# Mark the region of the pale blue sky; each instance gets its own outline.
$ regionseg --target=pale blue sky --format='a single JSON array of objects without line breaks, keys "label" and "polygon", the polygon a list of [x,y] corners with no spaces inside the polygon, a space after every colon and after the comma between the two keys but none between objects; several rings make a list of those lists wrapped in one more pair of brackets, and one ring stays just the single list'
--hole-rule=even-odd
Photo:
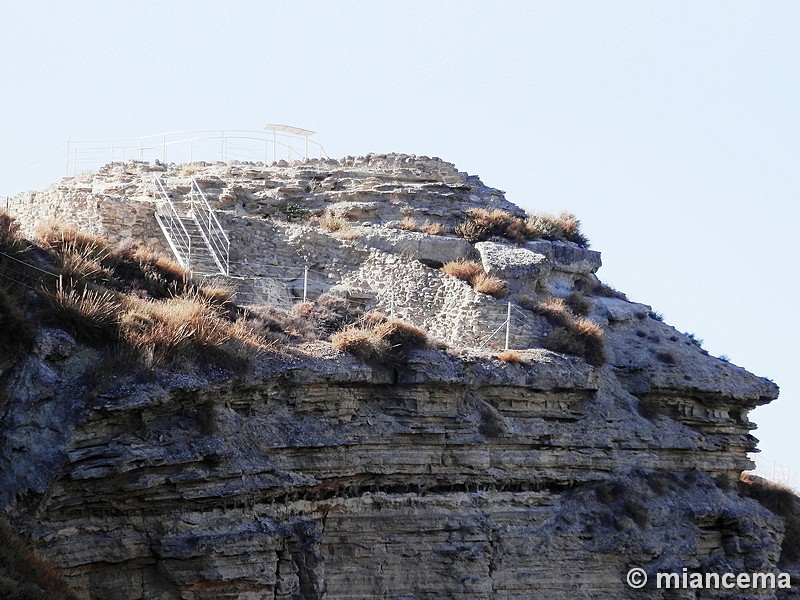
[{"label": "pale blue sky", "polygon": [[312,128],[330,156],[394,151],[438,156],[506,191],[508,199],[526,208],[578,213],[595,248],[603,252],[601,278],[663,313],[669,323],[706,339],[706,348],[780,384],[782,399],[753,413],[765,459],[790,467],[795,487],[800,484],[796,402],[800,386],[797,366],[800,322],[796,313],[800,172],[800,4],[787,2],[169,2],[0,2],[0,196],[44,185],[62,176],[64,141],[139,136],[168,130],[226,128],[259,129],[269,121]]}]

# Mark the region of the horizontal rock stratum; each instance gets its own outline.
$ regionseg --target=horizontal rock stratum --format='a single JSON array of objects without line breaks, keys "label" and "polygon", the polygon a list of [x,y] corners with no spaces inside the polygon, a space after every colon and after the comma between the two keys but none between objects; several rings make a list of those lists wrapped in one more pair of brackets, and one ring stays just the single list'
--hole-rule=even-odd
[{"label": "horizontal rock stratum", "polygon": [[[746,454],[757,448],[748,412],[778,397],[777,385],[706,353],[697,341],[662,322],[657,313],[599,282],[600,253],[552,231],[480,181],[439,159],[394,154],[286,164],[208,163],[165,165],[120,162],[13,199],[10,209],[29,239],[51,219],[120,244],[143,241],[162,253],[171,251],[153,215],[160,202],[155,177],[182,211],[195,179],[230,239],[230,275],[211,278],[237,290],[224,318],[273,325],[271,343],[249,357],[244,369],[206,355],[185,361],[120,365],[120,344],[89,338],[55,318],[38,321],[24,351],[7,339],[2,345],[3,395],[0,446],[0,503],[16,534],[51,572],[44,580],[0,553],[0,591],[14,590],[22,598],[70,596],[85,599],[335,599],[710,598],[735,596],[629,588],[625,575],[633,566],[656,572],[790,572],[797,587],[798,538],[792,510],[778,510],[741,472],[753,466]],[[354,307],[355,329],[386,332],[397,320],[426,330],[429,342],[407,347],[399,342],[380,355],[343,351],[330,326],[314,339],[300,325],[324,303]],[[100,256],[92,284],[126,298],[147,293],[115,283],[122,268]],[[736,598],[791,597],[791,591],[738,590]],[[34,247],[13,260],[50,260]],[[510,352],[501,353],[508,314]],[[119,303],[170,301],[139,297]]]}]

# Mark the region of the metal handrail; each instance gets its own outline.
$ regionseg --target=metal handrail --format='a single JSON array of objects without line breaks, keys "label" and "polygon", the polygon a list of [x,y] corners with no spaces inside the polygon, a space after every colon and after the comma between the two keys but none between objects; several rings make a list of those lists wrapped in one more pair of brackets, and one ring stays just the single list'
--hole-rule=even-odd
[{"label": "metal handrail", "polygon": [[189,201],[190,205],[190,213],[197,226],[208,248],[211,255],[221,272],[226,276],[230,274],[230,240],[209,203],[195,179],[191,178]]},{"label": "metal handrail", "polygon": [[[161,198],[155,215],[157,221],[163,232],[168,243],[180,265],[187,270],[191,269],[192,248],[191,243],[191,237],[181,219],[174,204],[165,189],[159,177],[154,177],[157,193]],[[167,210],[166,216],[160,212],[165,206]],[[174,237],[177,232],[178,238]]]}]

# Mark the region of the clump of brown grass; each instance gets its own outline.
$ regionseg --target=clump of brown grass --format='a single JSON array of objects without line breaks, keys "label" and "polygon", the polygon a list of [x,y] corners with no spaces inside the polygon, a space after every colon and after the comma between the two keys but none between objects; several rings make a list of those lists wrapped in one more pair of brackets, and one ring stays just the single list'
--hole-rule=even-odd
[{"label": "clump of brown grass", "polygon": [[466,211],[466,220],[456,227],[455,233],[472,243],[496,237],[501,237],[520,244],[526,241],[541,238],[558,241],[571,241],[583,247],[588,247],[588,239],[580,232],[580,222],[572,213],[564,212],[556,216],[545,213],[531,213],[524,219],[500,209],[473,208]]},{"label": "clump of brown grass", "polygon": [[373,362],[381,362],[386,359],[391,348],[389,341],[371,328],[350,326],[334,334],[331,338],[331,343],[336,349],[353,354],[366,361]]},{"label": "clump of brown grass", "polygon": [[104,239],[69,228],[63,228],[55,224],[51,224],[38,229],[39,243],[54,255],[61,273],[66,277],[81,285],[92,282],[110,281],[113,276],[113,269],[119,262],[119,258],[110,245]]},{"label": "clump of brown grass", "polygon": [[597,366],[604,364],[607,359],[604,340],[604,331],[600,325],[584,317],[577,317],[572,311],[569,304],[561,298],[552,296],[533,304],[533,299],[529,297],[518,297],[517,301],[524,307],[545,317],[549,323],[553,325],[553,329],[543,342],[544,347],[559,352],[567,353],[582,357],[590,364]]},{"label": "clump of brown grass", "polygon": [[786,486],[775,483],[748,473],[742,473],[740,477],[739,491],[742,496],[752,498],[783,519],[785,528],[784,536],[781,547],[781,554],[778,562],[780,565],[800,562],[800,499],[794,490]]},{"label": "clump of brown grass", "polygon": [[506,296],[509,291],[505,282],[499,278],[485,273],[479,273],[472,281],[472,286],[476,291],[490,295],[496,298],[501,298]]},{"label": "clump of brown grass", "polygon": [[244,322],[233,322],[228,319],[220,306],[213,304],[201,294],[190,294],[162,300],[127,299],[124,311],[119,318],[120,336],[124,346],[141,359],[145,366],[151,367],[157,364],[208,357],[238,359],[247,351],[257,353],[267,350],[267,342],[245,327]]},{"label": "clump of brown grass", "polygon": [[565,301],[561,297],[551,296],[542,301],[536,303],[532,308],[532,311],[543,316],[552,324],[556,326],[565,327],[572,322],[573,316]]},{"label": "clump of brown grass", "polygon": [[553,330],[544,340],[543,345],[547,348],[559,352],[567,353],[582,357],[590,364],[594,366],[600,366],[607,361],[604,340],[604,332],[599,325],[585,318],[580,318],[564,326],[556,326]]},{"label": "clump of brown grass", "polygon": [[198,286],[192,282],[190,273],[185,270],[172,258],[160,253],[155,252],[142,244],[134,243],[115,251],[117,262],[113,269],[113,279],[105,285],[121,291],[130,291],[156,299],[167,298],[189,292],[197,291]]},{"label": "clump of brown grass", "polygon": [[485,272],[480,264],[474,261],[462,260],[448,262],[443,265],[442,270],[447,274],[458,278],[466,282],[477,291],[490,295],[496,298],[501,298],[508,294],[508,290],[504,281],[497,277],[489,275]]},{"label": "clump of brown grass", "polygon": [[332,210],[328,209],[318,218],[318,224],[327,231],[332,232],[338,231],[346,227],[348,223],[344,216]]},{"label": "clump of brown grass", "polygon": [[427,332],[423,329],[412,324],[398,319],[389,319],[384,314],[377,311],[373,311],[363,316],[358,324],[349,326],[331,336],[331,343],[341,351],[347,351],[369,362],[384,362],[391,359],[398,360],[403,360],[411,350],[418,348],[426,348],[429,343]]},{"label": "clump of brown grass", "polygon": [[53,313],[70,331],[77,338],[90,343],[103,342],[116,339],[118,334],[118,317],[121,305],[120,301],[117,295],[107,290],[96,290],[85,287],[81,289],[66,289],[60,288],[53,294],[48,296]]},{"label": "clump of brown grass", "polygon": [[420,227],[421,231],[427,234],[432,235],[442,235],[447,233],[447,228],[441,223],[432,223],[427,221]]},{"label": "clump of brown grass", "polygon": [[353,240],[357,239],[361,237],[361,232],[354,227],[350,226],[345,226],[335,231],[333,235],[338,239],[343,240]]},{"label": "clump of brown grass", "polygon": [[492,237],[505,237],[514,241],[523,242],[524,223],[522,219],[500,209],[493,209],[473,208],[466,210],[466,220],[458,225],[455,230],[456,234],[473,243],[486,240]]},{"label": "clump of brown grass", "polygon": [[311,302],[296,305],[289,311],[267,306],[259,307],[251,307],[246,314],[245,321],[249,329],[267,341],[283,345],[289,343],[308,341],[321,337],[320,330],[314,326],[311,309],[305,310],[305,307],[313,307]]},{"label": "clump of brown grass", "polygon": [[381,337],[387,340],[393,350],[402,354],[412,349],[428,347],[428,337],[427,332],[423,329],[405,321],[398,319],[385,319],[385,316],[383,322],[377,322],[373,327],[375,332]]},{"label": "clump of brown grass", "polygon": [[499,361],[506,363],[519,364],[525,362],[522,355],[519,351],[508,349],[510,350],[505,350],[499,353],[497,357]]},{"label": "clump of brown grass", "polygon": [[580,316],[586,316],[591,310],[591,303],[585,296],[585,295],[579,292],[573,292],[566,298],[566,304],[575,315]]},{"label": "clump of brown grass", "polygon": [[525,239],[537,239],[542,238],[557,241],[568,241],[573,242],[583,247],[588,247],[588,240],[580,231],[580,222],[574,214],[563,212],[556,216],[546,213],[538,212],[528,214],[525,220]]},{"label": "clump of brown grass", "polygon": [[448,262],[443,265],[442,270],[447,274],[462,280],[472,285],[472,281],[480,274],[483,273],[483,269],[479,262],[461,259],[460,260]]},{"label": "clump of brown grass", "polygon": [[280,343],[289,343],[307,341],[318,339],[329,339],[331,335],[359,321],[364,313],[360,306],[340,297],[324,293],[314,301],[296,304],[288,311],[273,307],[254,307],[247,310],[246,321],[251,329],[268,340]]},{"label": "clump of brown grass", "polygon": [[205,284],[198,287],[198,292],[201,296],[212,304],[221,306],[232,302],[234,295],[234,291],[230,286],[215,284]]},{"label": "clump of brown grass", "polygon": [[0,517],[0,592],[5,597],[23,600],[38,598],[57,598],[63,600],[75,600],[76,596],[69,590],[64,579],[55,567],[36,556],[32,550],[31,544],[25,540],[9,522],[6,517]]},{"label": "clump of brown grass", "polygon": [[410,216],[406,216],[400,223],[400,229],[407,231],[418,231],[419,229],[418,225],[415,219]]},{"label": "clump of brown grass", "polygon": [[623,293],[606,284],[596,280],[594,277],[584,277],[577,280],[575,286],[579,292],[596,296],[617,298],[626,301],[628,300],[627,296]]},{"label": "clump of brown grass", "polygon": [[0,211],[0,251],[9,254],[15,254],[23,252],[30,246],[20,232],[18,221],[3,211]]}]

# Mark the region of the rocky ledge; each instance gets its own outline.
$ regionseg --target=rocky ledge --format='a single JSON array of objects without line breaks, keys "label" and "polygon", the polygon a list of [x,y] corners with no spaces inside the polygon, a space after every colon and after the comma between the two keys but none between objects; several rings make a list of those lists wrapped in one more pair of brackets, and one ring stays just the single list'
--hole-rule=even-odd
[{"label": "rocky ledge", "polygon": [[[236,227],[271,228],[273,261],[287,261],[305,241],[345,297],[361,289],[371,308],[396,310],[404,318],[427,329],[439,342],[389,361],[363,360],[319,340],[257,357],[244,375],[211,364],[139,374],[103,371],[107,350],[86,345],[59,328],[40,327],[30,353],[4,356],[0,460],[0,504],[18,532],[81,599],[452,599],[733,597],[706,593],[668,596],[651,586],[631,590],[624,578],[633,565],[650,572],[790,572],[797,587],[797,550],[785,514],[754,499],[738,480],[756,446],[748,411],[777,397],[778,386],[708,354],[690,337],[663,323],[651,309],[603,286],[596,277],[600,255],[570,241],[486,239],[478,242],[393,227],[396,217],[418,214],[451,227],[474,206],[524,215],[495,190],[437,160],[392,156],[282,166],[220,165],[163,167],[176,176],[190,168],[199,181],[219,181],[219,210],[237,240],[245,237]],[[73,207],[102,192],[110,204],[144,183],[135,176],[144,166],[112,167],[83,179],[84,196],[62,190],[64,206]],[[602,331],[602,358],[547,343],[574,321],[553,309],[553,299],[575,302],[577,311]],[[317,224],[274,218],[288,196],[310,212],[338,203],[359,237],[343,240]],[[505,283],[506,298],[499,300],[440,270],[441,263],[472,258]],[[476,343],[512,309],[520,314],[513,358]],[[791,591],[739,590],[735,598],[790,597]],[[384,282],[394,277],[391,302]],[[114,172],[131,180],[117,185]]]}]

